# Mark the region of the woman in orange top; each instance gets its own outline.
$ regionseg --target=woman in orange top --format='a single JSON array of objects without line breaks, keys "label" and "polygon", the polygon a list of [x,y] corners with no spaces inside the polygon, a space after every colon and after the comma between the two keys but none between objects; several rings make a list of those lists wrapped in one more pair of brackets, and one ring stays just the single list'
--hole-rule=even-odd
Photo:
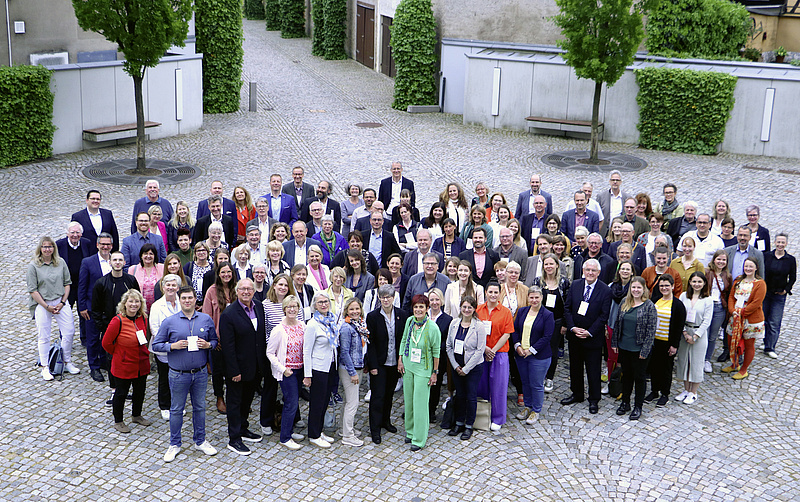
[{"label": "woman in orange top", "polygon": [[[749,375],[747,370],[754,357],[755,351],[755,340],[764,338],[764,316],[762,306],[766,293],[766,283],[758,274],[758,267],[754,259],[746,258],[743,265],[743,274],[735,279],[729,295],[728,304],[728,310],[731,315],[729,328],[730,334],[730,355],[732,364],[721,371],[727,373],[739,370],[732,377],[737,380],[745,379]],[[741,352],[744,352],[744,361],[740,368],[738,363]]]},{"label": "woman in orange top", "polygon": [[237,209],[237,245],[243,243],[246,239],[246,226],[249,221],[256,218],[257,214],[252,198],[248,191],[244,187],[238,186],[234,188],[233,199]]},{"label": "woman in orange top", "polygon": [[130,429],[123,421],[123,411],[129,390],[133,385],[132,422],[144,426],[149,426],[152,422],[141,416],[147,376],[150,371],[148,343],[150,336],[149,324],[145,312],[145,299],[139,291],[130,288],[122,297],[117,309],[117,314],[110,322],[103,336],[102,345],[105,351],[113,355],[111,366],[111,373],[116,379],[116,387],[112,401],[112,407],[115,423],[114,428],[121,433],[129,433]]}]

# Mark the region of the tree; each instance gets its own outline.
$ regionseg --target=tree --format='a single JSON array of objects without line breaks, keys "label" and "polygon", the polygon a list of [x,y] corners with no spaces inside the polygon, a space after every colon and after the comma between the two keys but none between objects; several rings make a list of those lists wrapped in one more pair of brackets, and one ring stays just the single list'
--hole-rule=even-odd
[{"label": "tree", "polygon": [[205,113],[230,113],[239,110],[242,82],[241,75],[243,64],[243,50],[242,5],[241,0],[195,0],[197,12],[195,17],[196,37],[196,50],[203,54],[203,104]]},{"label": "tree", "polygon": [[401,0],[396,10],[391,30],[391,48],[396,67],[393,109],[406,110],[409,105],[436,105],[436,23],[433,15],[431,0]]},{"label": "tree", "polygon": [[145,167],[145,141],[143,99],[143,81],[146,69],[156,66],[160,59],[171,46],[183,46],[188,32],[188,25],[193,9],[191,0],[73,0],[73,7],[80,27],[85,30],[99,33],[112,43],[116,43],[126,59],[122,69],[133,78],[137,126],[137,135],[136,144],[137,156],[136,171],[143,171]]},{"label": "tree", "polygon": [[562,55],[567,64],[573,68],[578,78],[585,78],[595,81],[595,86],[592,113],[592,121],[590,163],[598,163],[598,121],[601,92],[604,83],[610,86],[617,82],[624,72],[627,66],[632,63],[637,49],[644,36],[642,21],[643,15],[651,6],[653,0],[639,0],[635,3],[631,0],[555,0],[561,13],[553,17],[555,24],[561,29],[564,39],[559,41],[558,45],[567,52]]}]

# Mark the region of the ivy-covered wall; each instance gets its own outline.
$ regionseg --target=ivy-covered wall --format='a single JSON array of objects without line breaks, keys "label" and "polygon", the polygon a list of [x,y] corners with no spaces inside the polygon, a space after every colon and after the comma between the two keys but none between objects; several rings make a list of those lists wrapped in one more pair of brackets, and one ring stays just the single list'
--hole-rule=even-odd
[{"label": "ivy-covered wall", "polygon": [[12,67],[0,67],[0,167],[51,157],[53,137],[55,130],[53,123],[53,108],[54,96],[50,89],[51,72],[42,66],[16,66]]},{"label": "ivy-covered wall", "polygon": [[204,112],[209,113],[228,113],[237,111],[239,107],[243,59],[242,0],[196,0],[196,10],[195,21],[197,42],[196,51],[203,54],[203,94]]}]

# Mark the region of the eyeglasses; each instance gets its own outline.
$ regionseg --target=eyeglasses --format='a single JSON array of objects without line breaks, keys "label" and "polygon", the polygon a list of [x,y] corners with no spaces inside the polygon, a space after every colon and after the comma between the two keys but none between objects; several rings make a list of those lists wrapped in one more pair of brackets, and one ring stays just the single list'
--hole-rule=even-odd
[{"label": "eyeglasses", "polygon": [[330,303],[329,300],[322,299],[315,302],[318,305],[325,305]]},{"label": "eyeglasses", "polygon": [[434,263],[430,262],[427,262],[423,263],[423,265],[428,266],[434,266],[438,265],[437,263],[433,262]]},{"label": "eyeglasses", "polygon": [[254,288],[250,287],[242,286],[244,287],[239,287],[238,290],[241,291],[246,292],[250,291],[254,291]]},{"label": "eyeglasses", "polygon": [[288,310],[293,309],[299,309],[300,307],[299,305],[295,304],[289,304],[291,305],[287,305],[286,309]]},{"label": "eyeglasses", "polygon": [[54,246],[48,245],[45,245],[41,246],[41,249],[54,249]]}]

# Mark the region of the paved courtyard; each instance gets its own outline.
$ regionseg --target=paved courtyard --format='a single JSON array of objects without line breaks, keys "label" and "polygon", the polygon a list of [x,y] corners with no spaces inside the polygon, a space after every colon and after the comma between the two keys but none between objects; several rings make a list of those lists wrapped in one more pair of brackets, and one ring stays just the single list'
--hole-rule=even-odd
[{"label": "paved courtyard", "polygon": [[[511,418],[499,433],[478,432],[469,443],[451,438],[434,426],[426,449],[411,454],[401,434],[386,434],[383,444],[351,448],[337,442],[326,452],[305,443],[299,452],[286,451],[274,436],[255,446],[253,455],[239,458],[226,449],[226,420],[215,411],[207,413],[208,438],[221,452],[209,458],[190,448],[191,421],[184,424],[184,450],[171,465],[161,460],[168,443],[168,425],[158,417],[155,374],[149,378],[144,415],[156,421],[149,429],[134,425],[131,435],[113,433],[107,387],[90,379],[83,349],[76,345],[75,361],[84,371],[61,382],[43,382],[35,368],[35,327],[27,312],[24,273],[39,236],[64,237],[69,215],[83,207],[86,189],[100,188],[104,207],[114,210],[121,233],[127,236],[133,201],[144,194],[142,188],[93,183],[79,173],[84,166],[104,160],[136,156],[131,146],[75,153],[0,171],[0,182],[8,195],[2,203],[5,245],[0,253],[0,342],[2,346],[3,395],[0,410],[0,500],[398,500],[711,500],[800,500],[798,342],[800,307],[793,297],[788,301],[777,361],[757,354],[748,378],[738,383],[720,374],[717,362],[700,389],[700,401],[689,407],[673,402],[659,410],[648,404],[639,423],[615,416],[614,400],[603,398],[598,415],[589,415],[585,406],[564,408],[557,402],[568,393],[566,365],[560,364],[554,393],[548,395],[538,424],[528,428]],[[203,169],[203,175],[189,183],[161,188],[169,201],[187,200],[192,208],[207,192],[212,179],[224,179],[226,197],[238,183],[259,195],[268,191],[268,175],[278,171],[287,181],[292,166],[305,165],[307,182],[330,178],[340,201],[348,180],[376,186],[393,160],[400,160],[418,188],[418,206],[428,208],[449,180],[461,180],[470,191],[479,180],[515,199],[531,173],[539,172],[559,214],[583,179],[594,182],[597,191],[606,186],[606,174],[560,171],[539,161],[548,152],[588,148],[583,141],[464,126],[460,116],[437,114],[408,115],[391,109],[392,81],[352,61],[325,62],[310,55],[310,40],[282,40],[276,32],[264,32],[263,22],[245,22],[245,80],[259,83],[259,112],[248,113],[245,93],[239,113],[205,117],[205,127],[193,134],[148,143],[147,156],[188,163]],[[630,192],[647,191],[656,199],[665,181],[677,183],[681,202],[692,199],[708,210],[718,196],[730,201],[736,221],[743,224],[747,204],[759,203],[766,228],[791,232],[789,252],[797,255],[800,175],[778,172],[800,169],[796,160],[727,155],[703,157],[638,149],[633,145],[603,144],[602,148],[642,157],[649,165],[642,171],[623,174],[623,188]],[[357,414],[357,426],[368,437],[365,402]],[[400,392],[395,395],[394,422],[402,428]],[[384,127],[362,130],[355,123],[378,122]],[[209,388],[208,409],[214,408]]]}]

